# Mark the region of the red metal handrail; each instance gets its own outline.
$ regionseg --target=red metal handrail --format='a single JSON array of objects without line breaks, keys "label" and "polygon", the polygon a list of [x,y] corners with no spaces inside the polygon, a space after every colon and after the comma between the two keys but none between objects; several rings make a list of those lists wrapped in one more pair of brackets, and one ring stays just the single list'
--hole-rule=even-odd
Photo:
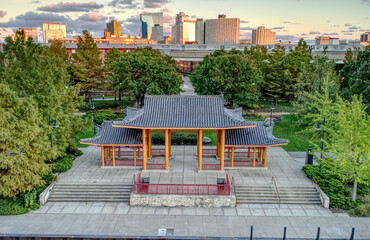
[{"label": "red metal handrail", "polygon": [[237,206],[237,202],[238,204],[237,198],[236,189],[234,177],[232,175],[232,184],[234,188],[234,192],[236,201],[236,208]]},{"label": "red metal handrail", "polygon": [[151,184],[147,184],[141,183],[141,177],[140,173],[136,185],[136,193],[141,194],[170,194],[179,195],[177,194],[184,195],[230,195],[230,182],[226,174],[226,184],[223,185],[219,184]]},{"label": "red metal handrail", "polygon": [[131,187],[128,200],[128,205],[130,205],[130,199],[133,188],[135,184],[136,178],[136,176],[134,175],[132,180]]},{"label": "red metal handrail", "polygon": [[278,196],[279,202],[279,207],[280,209],[281,200],[278,190],[276,183],[276,182],[273,176],[272,176],[271,180],[271,184],[274,183],[276,191]]},{"label": "red metal handrail", "polygon": [[[49,190],[51,186],[55,179],[56,179],[57,182],[58,178],[57,180],[58,174],[58,173],[55,175],[54,176],[46,191],[46,193],[50,191]],[[44,204],[46,204],[46,199],[45,198],[47,194],[45,194],[44,197]]]},{"label": "red metal handrail", "polygon": [[325,199],[321,190],[321,189],[318,184],[315,178],[313,176],[312,181],[312,185],[315,183],[316,186],[319,191],[319,193],[323,201],[323,206],[325,206]]}]

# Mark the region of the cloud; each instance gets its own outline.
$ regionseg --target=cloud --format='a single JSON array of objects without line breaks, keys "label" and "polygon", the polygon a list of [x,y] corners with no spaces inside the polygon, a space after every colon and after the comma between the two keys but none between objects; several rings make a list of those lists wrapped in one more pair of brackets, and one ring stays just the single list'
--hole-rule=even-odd
[{"label": "cloud", "polygon": [[1,18],[7,15],[7,12],[5,11],[0,10],[0,18]]},{"label": "cloud", "polygon": [[309,35],[305,33],[301,33],[301,36],[307,36]]},{"label": "cloud", "polygon": [[101,21],[105,21],[109,18],[108,17],[103,15],[96,12],[92,12],[92,13],[85,14],[80,16],[78,19],[82,21],[94,21],[92,22]]},{"label": "cloud", "polygon": [[250,22],[245,20],[244,20],[240,20],[241,25],[242,24],[246,24]]},{"label": "cloud", "polygon": [[276,40],[289,41],[293,41],[291,42],[297,41],[301,38],[298,37],[293,35],[276,35]]},{"label": "cloud", "polygon": [[175,18],[172,16],[168,14],[164,14],[163,17],[163,23],[171,24],[175,24],[174,23]]},{"label": "cloud", "polygon": [[37,4],[41,3],[41,1],[35,0],[36,1],[32,1],[32,3]]},{"label": "cloud", "polygon": [[144,0],[144,8],[160,8],[164,6],[166,4],[170,2],[167,0]]},{"label": "cloud", "polygon": [[297,22],[292,22],[286,21],[281,23],[286,24],[301,24]]},{"label": "cloud", "polygon": [[84,3],[68,2],[66,3],[60,2],[57,4],[52,4],[44,6],[38,7],[37,10],[41,11],[58,13],[59,12],[88,12],[94,10],[103,8],[104,6],[95,2]]},{"label": "cloud", "polygon": [[347,23],[343,26],[352,26],[352,25]]},{"label": "cloud", "polygon": [[342,35],[353,35],[353,33],[345,33]]},{"label": "cloud", "polygon": [[60,15],[51,13],[36,13],[31,11],[24,14],[19,15],[14,18],[12,18],[7,22],[2,22],[0,23],[0,27],[40,27],[42,26],[42,22],[67,22],[71,20],[69,16]]},{"label": "cloud", "polygon": [[122,30],[123,34],[136,35],[140,32],[140,16],[138,15],[134,15],[124,20],[124,22]]},{"label": "cloud", "polygon": [[172,13],[172,11],[171,10],[167,8],[163,8],[161,11],[161,12],[168,13]]},{"label": "cloud", "polygon": [[332,25],[329,27],[341,27],[338,25]]},{"label": "cloud", "polygon": [[365,4],[370,5],[370,0],[362,0],[362,4]]},{"label": "cloud", "polygon": [[114,0],[110,2],[109,1],[108,6],[110,6],[118,8],[130,9],[134,9],[138,7],[138,3],[137,5],[136,1],[132,0]]},{"label": "cloud", "polygon": [[241,27],[240,30],[243,31],[247,31],[250,30],[248,31],[253,30],[255,29],[251,27]]},{"label": "cloud", "polygon": [[271,29],[277,30],[281,30],[285,28],[286,27],[275,27]]},{"label": "cloud", "polygon": [[357,27],[352,26],[354,27],[350,27],[347,29],[354,30],[360,29],[361,28]]},{"label": "cloud", "polygon": [[330,36],[333,35],[339,35],[339,34],[334,32],[332,33],[323,33],[322,35]]},{"label": "cloud", "polygon": [[321,32],[315,31],[309,33],[310,35],[314,35],[321,34]]}]

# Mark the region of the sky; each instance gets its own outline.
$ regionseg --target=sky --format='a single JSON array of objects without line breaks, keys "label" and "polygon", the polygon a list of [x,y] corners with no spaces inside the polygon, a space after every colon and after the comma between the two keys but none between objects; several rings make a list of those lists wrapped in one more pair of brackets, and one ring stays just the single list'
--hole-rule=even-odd
[{"label": "sky", "polygon": [[137,36],[140,32],[139,14],[145,12],[164,12],[164,34],[170,36],[175,16],[181,11],[193,18],[214,19],[220,14],[225,14],[231,18],[240,18],[240,40],[251,39],[251,30],[262,25],[276,31],[276,40],[297,42],[301,37],[312,43],[316,36],[331,36],[346,40],[359,40],[361,34],[370,30],[370,0],[95,0],[66,0],[1,0],[0,9],[0,31],[2,40],[16,29],[20,27],[39,27],[40,41],[42,22],[46,21],[59,22],[67,25],[67,38],[80,34],[85,29],[91,32],[94,37],[102,36],[107,22],[113,19],[122,21],[122,33]]}]

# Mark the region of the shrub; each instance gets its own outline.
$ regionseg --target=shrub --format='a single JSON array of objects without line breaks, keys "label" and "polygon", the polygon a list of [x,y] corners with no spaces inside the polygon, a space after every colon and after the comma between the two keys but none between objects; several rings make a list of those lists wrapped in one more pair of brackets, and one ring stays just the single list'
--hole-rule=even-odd
[{"label": "shrub", "polygon": [[[94,103],[95,109],[100,109],[115,108],[124,106],[124,107],[128,106],[124,103],[126,102],[110,100],[105,100],[103,101],[95,101]],[[86,103],[82,105],[79,108],[80,111],[90,111],[91,109],[91,103]]]},{"label": "shrub", "polygon": [[[196,145],[197,143],[197,134],[193,133],[172,133],[171,136],[171,144],[174,145]],[[160,145],[160,144],[164,144],[165,140],[165,138],[164,134],[160,133],[153,133],[152,136],[152,143]]]},{"label": "shrub", "polygon": [[71,155],[67,155],[63,157],[56,160],[54,163],[53,171],[58,172],[65,172],[69,170],[72,166],[73,164],[74,156]]},{"label": "shrub", "polygon": [[368,195],[364,197],[364,204],[356,207],[356,208],[350,210],[349,213],[356,216],[366,217],[370,217],[370,195]]},{"label": "shrub", "polygon": [[80,150],[76,148],[73,148],[69,147],[66,149],[66,153],[69,155],[72,155],[76,157],[83,155],[83,152]]},{"label": "shrub", "polygon": [[[107,110],[101,110],[95,111],[95,118],[96,124],[100,124],[104,122],[102,121],[108,121],[118,119],[122,120],[125,116],[125,114],[116,114],[113,110],[109,109]],[[84,117],[93,119],[93,112],[89,111]]]},{"label": "shrub", "polygon": [[14,196],[16,197],[10,198],[0,198],[0,215],[18,215],[28,213],[30,210],[31,209],[26,207],[25,208],[24,203],[20,197]]},{"label": "shrub", "polygon": [[321,172],[319,170],[319,166],[315,165],[305,165],[302,169],[306,174],[308,178],[315,178],[319,186],[322,190],[330,199],[330,206],[336,208],[349,209],[357,206],[362,203],[359,201],[353,202],[350,197],[351,191],[341,180],[339,175],[331,168],[330,164],[323,164]]}]

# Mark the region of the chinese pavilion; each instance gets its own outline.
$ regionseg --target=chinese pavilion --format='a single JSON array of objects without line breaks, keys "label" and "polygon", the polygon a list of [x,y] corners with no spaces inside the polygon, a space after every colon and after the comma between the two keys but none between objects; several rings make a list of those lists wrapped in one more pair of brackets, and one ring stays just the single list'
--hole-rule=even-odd
[{"label": "chinese pavilion", "polygon": [[[177,132],[186,133],[197,133],[197,145],[198,171],[207,170],[219,170],[224,171],[224,167],[266,167],[267,155],[267,147],[289,144],[288,140],[274,138],[262,122],[246,122],[242,116],[242,109],[225,109],[223,96],[212,96],[146,95],[144,107],[137,109],[127,107],[127,115],[123,121],[106,121],[98,128],[98,132],[93,138],[81,139],[80,143],[84,144],[101,146],[102,160],[102,166],[142,166],[142,170],[157,169],[169,170],[169,161],[171,154],[171,133]],[[203,133],[217,132],[217,149],[203,149]],[[165,149],[152,148],[152,132],[160,132],[165,134]],[[201,163],[203,156],[211,154],[220,160],[216,167]],[[156,155],[164,155],[165,164],[148,163],[148,159]]]}]

